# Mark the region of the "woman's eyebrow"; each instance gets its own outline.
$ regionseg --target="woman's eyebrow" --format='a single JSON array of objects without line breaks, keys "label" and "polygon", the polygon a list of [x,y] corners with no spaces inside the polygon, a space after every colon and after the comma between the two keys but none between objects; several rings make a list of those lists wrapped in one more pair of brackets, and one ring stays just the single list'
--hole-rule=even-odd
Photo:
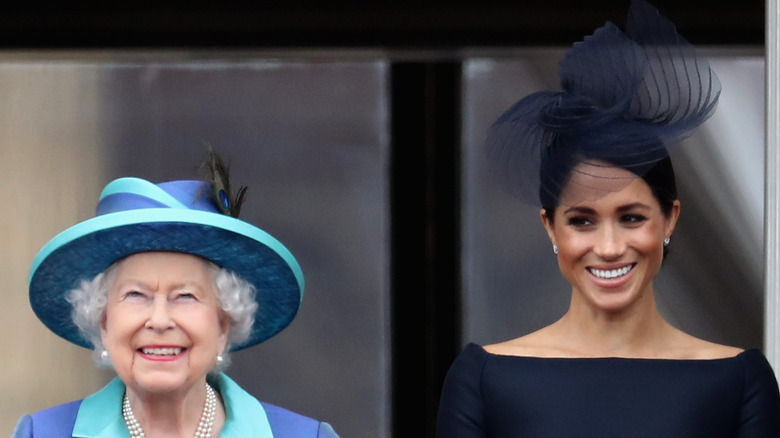
[{"label": "woman's eyebrow", "polygon": [[648,205],[640,202],[636,202],[621,206],[617,208],[617,211],[622,212],[638,209],[646,210],[652,208]]},{"label": "woman's eyebrow", "polygon": [[595,213],[595,209],[589,207],[581,206],[575,206],[573,207],[567,208],[564,212],[564,214],[576,213],[585,214],[593,214]]},{"label": "woman's eyebrow", "polygon": [[[621,212],[632,211],[630,210],[641,209],[646,210],[652,208],[648,205],[640,202],[636,202],[628,204],[617,207],[616,211]],[[585,206],[575,206],[569,208],[564,211],[564,214],[578,213],[583,214],[595,214],[596,210],[593,208]]]}]

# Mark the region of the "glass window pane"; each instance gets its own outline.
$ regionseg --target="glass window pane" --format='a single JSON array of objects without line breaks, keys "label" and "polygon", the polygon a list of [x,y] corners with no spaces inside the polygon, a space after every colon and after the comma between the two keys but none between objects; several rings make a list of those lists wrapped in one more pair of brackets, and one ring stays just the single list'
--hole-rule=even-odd
[{"label": "glass window pane", "polygon": [[[763,280],[764,64],[761,48],[723,49],[704,49],[724,87],[717,113],[673,155],[682,205],[681,219],[672,238],[671,252],[655,283],[659,308],[672,324],[700,337],[745,348],[763,346]],[[482,143],[488,126],[515,101],[534,91],[559,89],[557,67],[565,49],[527,49],[499,57],[473,57],[464,64],[464,139],[463,264],[464,342],[491,343],[519,337],[555,321],[567,310],[571,287],[561,276],[550,243],[540,221],[539,207],[523,205],[502,191],[483,169]]]},{"label": "glass window pane", "polygon": [[230,162],[233,183],[249,186],[240,216],[281,240],[297,258],[305,275],[305,294],[299,315],[285,331],[261,345],[235,353],[228,374],[259,399],[330,422],[342,436],[387,436],[389,423],[387,307],[387,133],[386,60],[345,54],[287,59],[260,55],[214,57],[208,54],[139,54],[135,56],[8,56],[0,64],[0,121],[3,127],[3,204],[20,206],[21,210],[3,219],[2,274],[13,282],[4,295],[12,301],[3,307],[0,325],[5,333],[20,333],[5,337],[1,350],[13,353],[12,367],[3,372],[2,387],[13,396],[0,403],[2,429],[11,431],[19,415],[85,396],[102,385],[112,373],[100,374],[92,364],[87,351],[70,345],[43,329],[27,305],[26,286],[27,270],[37,250],[60,230],[92,215],[101,187],[114,178],[131,175],[157,181],[205,177],[201,165],[209,143]]}]

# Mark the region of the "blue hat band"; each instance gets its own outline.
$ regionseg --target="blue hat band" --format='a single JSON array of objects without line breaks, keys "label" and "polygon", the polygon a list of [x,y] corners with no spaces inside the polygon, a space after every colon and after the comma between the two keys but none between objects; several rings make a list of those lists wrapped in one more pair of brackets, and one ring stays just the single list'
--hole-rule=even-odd
[{"label": "blue hat band", "polygon": [[202,181],[174,181],[158,184],[153,184],[145,180],[134,178],[120,178],[108,184],[101,194],[96,211],[97,215],[101,215],[123,211],[150,208],[175,208],[206,211],[221,214],[210,195],[211,185]]}]

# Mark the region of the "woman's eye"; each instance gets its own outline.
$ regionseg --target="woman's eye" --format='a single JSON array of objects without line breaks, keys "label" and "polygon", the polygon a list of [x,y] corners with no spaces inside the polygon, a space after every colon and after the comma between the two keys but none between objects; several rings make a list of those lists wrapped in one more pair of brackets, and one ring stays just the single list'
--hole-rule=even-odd
[{"label": "woman's eye", "polygon": [[589,218],[580,216],[576,216],[568,218],[568,223],[570,226],[579,227],[583,227],[588,226],[592,224],[592,222]]},{"label": "woman's eye", "polygon": [[177,301],[178,300],[196,300],[196,296],[194,294],[190,293],[181,293],[176,296]]},{"label": "woman's eye", "polygon": [[623,222],[630,223],[640,223],[646,220],[644,216],[636,214],[627,214],[629,215],[624,215],[622,218]]},{"label": "woman's eye", "polygon": [[145,296],[142,292],[134,291],[130,291],[124,294],[125,299],[140,299],[145,297]]}]

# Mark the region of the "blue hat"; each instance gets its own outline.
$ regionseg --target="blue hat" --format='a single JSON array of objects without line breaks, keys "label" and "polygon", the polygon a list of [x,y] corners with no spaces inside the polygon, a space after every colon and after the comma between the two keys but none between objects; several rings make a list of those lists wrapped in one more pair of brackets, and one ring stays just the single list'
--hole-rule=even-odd
[{"label": "blue hat", "polygon": [[222,212],[211,196],[212,184],[204,181],[181,180],[155,184],[139,178],[120,178],[109,183],[100,195],[96,216],[70,227],[53,238],[39,252],[32,264],[29,277],[29,295],[32,308],[38,318],[54,333],[77,345],[92,348],[71,319],[72,306],[65,299],[67,293],[85,279],[90,280],[117,261],[132,254],[150,251],[172,251],[200,256],[223,268],[232,271],[255,286],[258,306],[250,336],[243,343],[230,347],[233,351],[252,346],[269,338],[289,325],[299,309],[303,294],[304,282],[301,270],[293,255],[279,241],[259,228]]},{"label": "blue hat", "polygon": [[[715,112],[722,86],[706,59],[697,56],[692,46],[677,31],[674,25],[644,0],[632,0],[625,31],[608,22],[568,50],[559,65],[560,89],[536,92],[518,101],[496,120],[489,130],[486,143],[488,160],[492,172],[510,193],[530,204],[548,206],[557,205],[563,187],[571,181],[571,173],[579,163],[598,167],[605,163],[630,170],[639,178],[669,154],[669,150],[691,134]],[[612,187],[619,190],[621,181],[610,181]],[[581,200],[576,190],[572,199]],[[582,195],[592,193],[585,186]],[[634,178],[626,178],[626,185]]]}]

